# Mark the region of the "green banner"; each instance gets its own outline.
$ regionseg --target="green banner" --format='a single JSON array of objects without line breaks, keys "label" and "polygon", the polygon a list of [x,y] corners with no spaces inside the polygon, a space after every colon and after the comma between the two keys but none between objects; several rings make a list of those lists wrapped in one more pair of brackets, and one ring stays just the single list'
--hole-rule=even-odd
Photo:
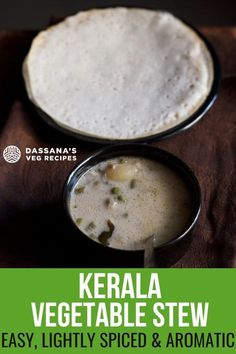
[{"label": "green banner", "polygon": [[0,313],[0,352],[13,353],[17,352],[28,353],[120,353],[121,348],[126,353],[176,353],[180,351],[185,354],[190,350],[194,353],[214,353],[235,352],[236,344],[236,314],[235,289],[236,271],[232,269],[114,269],[85,269],[0,269],[1,290]]}]

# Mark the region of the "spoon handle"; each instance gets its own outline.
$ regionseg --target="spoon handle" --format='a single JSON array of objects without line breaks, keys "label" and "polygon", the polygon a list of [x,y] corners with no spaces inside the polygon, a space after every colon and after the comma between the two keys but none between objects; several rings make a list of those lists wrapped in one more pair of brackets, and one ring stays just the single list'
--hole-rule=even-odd
[{"label": "spoon handle", "polygon": [[154,249],[155,241],[156,237],[153,235],[146,239],[144,251],[144,268],[152,268],[156,266],[155,247]]}]

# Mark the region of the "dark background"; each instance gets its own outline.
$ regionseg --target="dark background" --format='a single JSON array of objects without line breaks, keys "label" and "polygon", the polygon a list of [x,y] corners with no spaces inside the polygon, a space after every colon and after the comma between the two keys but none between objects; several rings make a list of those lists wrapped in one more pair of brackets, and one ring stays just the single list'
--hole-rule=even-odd
[{"label": "dark background", "polygon": [[189,22],[196,25],[236,25],[236,0],[206,0],[179,0],[141,1],[129,0],[125,1],[99,0],[88,0],[84,1],[74,0],[43,0],[39,1],[33,0],[0,0],[0,29],[39,29],[48,25],[51,16],[62,17],[77,12],[78,10],[96,7],[117,6],[137,6],[164,9],[169,11]]}]

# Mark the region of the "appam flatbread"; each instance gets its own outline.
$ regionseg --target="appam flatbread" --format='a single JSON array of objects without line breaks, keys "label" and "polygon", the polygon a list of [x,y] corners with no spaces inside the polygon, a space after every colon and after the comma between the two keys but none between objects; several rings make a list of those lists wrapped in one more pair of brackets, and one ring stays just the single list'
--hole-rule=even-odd
[{"label": "appam flatbread", "polygon": [[213,79],[213,64],[211,56],[204,42],[193,30],[171,14],[166,12],[132,8],[109,8],[81,12],[38,34],[33,41],[23,66],[23,73],[28,95],[32,102],[51,117],[56,123],[69,130],[94,137],[113,139],[134,139],[157,134],[177,125],[192,115],[203,103],[211,90]]}]

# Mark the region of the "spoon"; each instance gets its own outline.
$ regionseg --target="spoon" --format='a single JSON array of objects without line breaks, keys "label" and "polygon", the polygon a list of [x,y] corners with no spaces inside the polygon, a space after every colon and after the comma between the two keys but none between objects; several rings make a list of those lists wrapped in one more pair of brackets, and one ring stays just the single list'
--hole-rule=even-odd
[{"label": "spoon", "polygon": [[156,237],[154,234],[146,239],[144,249],[144,268],[152,268],[156,266],[155,248]]}]

